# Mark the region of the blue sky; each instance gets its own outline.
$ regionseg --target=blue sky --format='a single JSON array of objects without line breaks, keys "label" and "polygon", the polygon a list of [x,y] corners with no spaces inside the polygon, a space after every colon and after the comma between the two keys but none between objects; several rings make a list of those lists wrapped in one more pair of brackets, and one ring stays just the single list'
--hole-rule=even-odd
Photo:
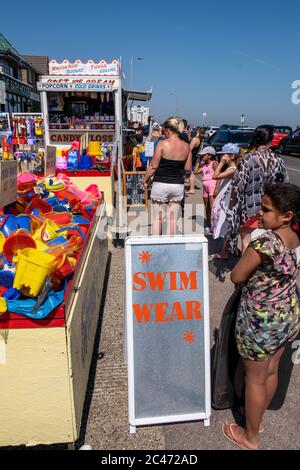
[{"label": "blue sky", "polygon": [[180,114],[192,123],[200,123],[203,111],[207,113],[207,124],[239,123],[241,114],[245,114],[245,124],[254,125],[261,123],[300,125],[300,105],[291,104],[292,82],[300,79],[299,47],[300,41],[300,1],[292,0],[287,2],[255,0],[245,2],[234,0],[208,2],[192,0],[180,1],[151,1],[89,0],[85,2],[53,0],[49,2],[31,1],[26,4],[19,0],[1,5],[1,17],[10,19],[1,22],[1,31],[21,53],[28,54],[47,55],[58,60],[67,59],[111,59],[121,57],[126,80],[125,85],[130,86],[130,58],[144,57],[142,61],[133,61],[133,84],[135,89],[146,90],[153,86],[153,98],[150,105],[152,114],[160,121],[175,113],[177,107]]}]

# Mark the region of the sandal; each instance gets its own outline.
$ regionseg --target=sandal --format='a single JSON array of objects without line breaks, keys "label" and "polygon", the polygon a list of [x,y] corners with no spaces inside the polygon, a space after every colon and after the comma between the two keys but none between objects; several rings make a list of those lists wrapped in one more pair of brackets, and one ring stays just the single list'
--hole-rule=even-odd
[{"label": "sandal", "polygon": [[223,435],[230,441],[244,450],[259,450],[257,449],[253,449],[245,444],[239,441],[235,435],[233,431],[234,428],[239,428],[239,426],[237,424],[233,423],[223,423],[222,428]]}]

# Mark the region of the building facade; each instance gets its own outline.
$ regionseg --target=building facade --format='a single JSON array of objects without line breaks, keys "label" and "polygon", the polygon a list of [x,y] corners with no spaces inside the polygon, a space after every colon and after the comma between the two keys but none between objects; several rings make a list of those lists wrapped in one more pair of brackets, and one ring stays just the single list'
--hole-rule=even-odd
[{"label": "building facade", "polygon": [[39,79],[41,72],[14,48],[4,36],[0,32],[0,111],[10,113],[29,113],[40,112],[41,108],[40,101],[40,95],[37,90],[36,84]]}]

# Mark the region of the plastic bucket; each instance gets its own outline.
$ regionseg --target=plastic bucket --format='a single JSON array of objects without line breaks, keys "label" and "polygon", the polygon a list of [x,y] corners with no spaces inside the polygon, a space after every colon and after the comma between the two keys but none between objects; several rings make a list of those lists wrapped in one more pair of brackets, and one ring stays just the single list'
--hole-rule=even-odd
[{"label": "plastic bucket", "polygon": [[66,212],[64,206],[58,206],[64,208],[64,211],[62,212],[55,212],[48,214],[45,215],[45,218],[51,220],[57,224],[60,225],[68,225],[72,220],[72,215],[68,212]]},{"label": "plastic bucket", "polygon": [[29,231],[31,234],[31,219],[29,215],[18,215],[17,218],[17,222],[19,229],[25,229]]},{"label": "plastic bucket", "polygon": [[1,216],[0,221],[0,229],[2,233],[3,233],[5,237],[9,236],[9,235],[18,229],[17,219],[16,216],[9,214],[7,215]]},{"label": "plastic bucket", "polygon": [[33,237],[34,240],[39,240],[43,242],[44,243],[57,237],[58,236],[56,232],[60,227],[53,221],[49,219],[46,219],[46,220],[43,224],[35,233]]},{"label": "plastic bucket", "polygon": [[0,232],[0,252],[1,254],[3,250],[3,246],[5,241],[5,237],[1,231]]},{"label": "plastic bucket", "polygon": [[30,202],[25,211],[26,214],[31,214],[35,208],[37,210],[39,214],[43,214],[48,213],[53,211],[52,206],[41,199],[37,199],[34,199]]},{"label": "plastic bucket", "polygon": [[19,250],[15,258],[17,262],[15,278],[13,285],[14,288],[22,291],[23,295],[31,297],[37,297],[42,289],[46,279],[55,268],[56,266],[56,258],[50,254],[31,248],[26,248],[22,250]]},{"label": "plastic bucket", "polygon": [[28,231],[24,229],[20,229],[11,234],[5,241],[3,247],[3,253],[8,262],[12,262],[13,258],[17,251],[26,248],[36,248],[36,244]]},{"label": "plastic bucket", "polygon": [[97,141],[90,141],[88,147],[88,154],[94,156],[100,156],[102,152],[101,143]]}]

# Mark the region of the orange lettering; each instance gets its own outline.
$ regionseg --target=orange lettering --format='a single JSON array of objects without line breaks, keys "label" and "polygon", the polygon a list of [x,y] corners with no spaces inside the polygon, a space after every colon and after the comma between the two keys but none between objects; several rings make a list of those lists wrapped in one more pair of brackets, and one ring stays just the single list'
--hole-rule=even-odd
[{"label": "orange lettering", "polygon": [[149,286],[150,288],[153,292],[156,288],[160,291],[164,289],[164,285],[166,277],[168,273],[164,273],[162,277],[162,273],[157,273],[155,276],[155,273],[151,272],[147,272],[149,273],[144,273],[148,275]]},{"label": "orange lettering", "polygon": [[136,318],[137,322],[140,323],[144,322],[147,323],[150,321],[151,314],[153,306],[152,302],[150,305],[150,311],[149,309],[147,305],[148,304],[143,304],[143,306],[142,306],[138,304],[133,304],[133,308]]},{"label": "orange lettering", "polygon": [[186,316],[186,320],[194,320],[194,318],[198,320],[201,320],[202,318],[202,314],[200,309],[201,307],[201,302],[197,301],[186,301],[186,312],[187,312]]},{"label": "orange lettering", "polygon": [[177,290],[177,273],[175,272],[171,272],[169,273],[170,279],[170,290]]},{"label": "orange lettering", "polygon": [[[133,290],[136,291],[141,291],[145,289],[146,287],[146,283],[145,279],[139,277],[139,275],[143,276],[145,274],[141,272],[138,272],[134,274],[133,279],[133,283],[135,283],[133,286]],[[140,288],[136,287],[137,284],[138,286],[139,284]]]},{"label": "orange lettering", "polygon": [[164,302],[156,304],[156,322],[167,322],[171,320],[167,318],[164,318],[167,313],[166,309],[167,309],[169,304]]},{"label": "orange lettering", "polygon": [[[177,290],[188,290],[186,289],[192,290],[196,290],[197,288],[197,271],[192,271],[188,276],[186,272],[180,272],[180,289]],[[189,286],[190,283],[190,288]]]},{"label": "orange lettering", "polygon": [[180,302],[174,302],[172,312],[172,314],[170,318],[170,321],[177,319],[181,321],[185,320],[184,314],[181,306]]}]

